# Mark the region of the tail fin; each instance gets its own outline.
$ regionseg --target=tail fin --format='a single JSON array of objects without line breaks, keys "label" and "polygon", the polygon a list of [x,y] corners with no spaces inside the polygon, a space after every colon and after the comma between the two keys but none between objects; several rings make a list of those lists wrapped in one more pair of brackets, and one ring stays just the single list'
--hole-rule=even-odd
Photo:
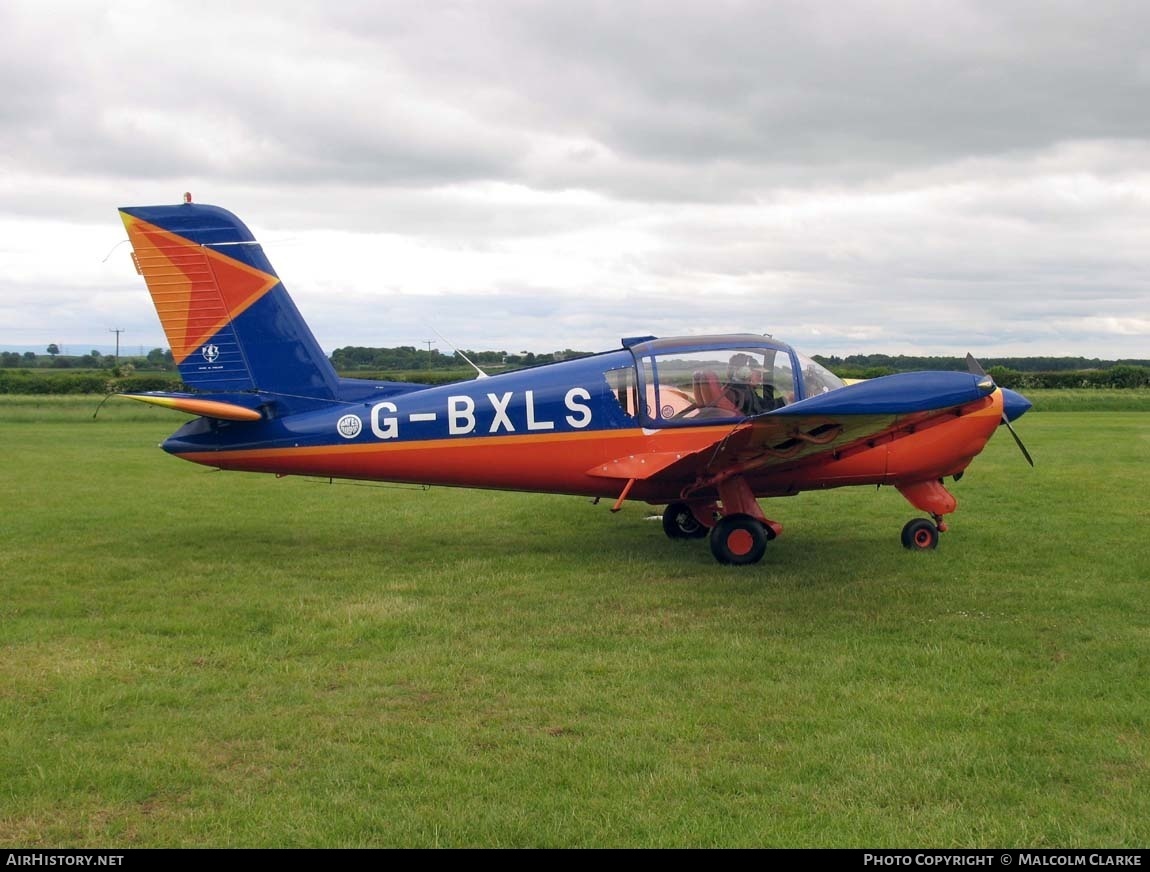
[{"label": "tail fin", "polygon": [[257,391],[327,399],[337,396],[338,377],[248,228],[235,215],[219,207],[187,203],[175,206],[125,207],[119,210],[131,242],[137,271],[144,277],[184,383],[197,390],[212,392]]}]

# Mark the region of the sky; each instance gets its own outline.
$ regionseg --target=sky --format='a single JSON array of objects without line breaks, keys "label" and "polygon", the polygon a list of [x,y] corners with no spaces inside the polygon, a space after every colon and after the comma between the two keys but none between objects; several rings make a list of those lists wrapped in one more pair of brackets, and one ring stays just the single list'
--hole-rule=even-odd
[{"label": "sky", "polygon": [[0,347],[59,345],[76,354],[120,340],[130,350],[168,347],[142,280],[135,273],[116,207],[180,202],[183,194],[232,210],[253,230],[324,349],[362,345],[537,351],[611,349],[625,336],[768,332],[811,354],[1078,355],[1110,359],[1150,356],[1150,3],[1109,0],[881,0],[477,2],[130,0],[3,0],[0,14]]}]

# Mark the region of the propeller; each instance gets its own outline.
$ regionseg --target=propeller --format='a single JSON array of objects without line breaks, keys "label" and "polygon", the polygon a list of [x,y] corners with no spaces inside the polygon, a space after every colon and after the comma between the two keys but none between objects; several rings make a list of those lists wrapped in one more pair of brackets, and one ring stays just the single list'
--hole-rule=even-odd
[{"label": "propeller", "polygon": [[[1003,413],[1001,423],[1005,424],[1021,452],[1031,467],[1035,465],[1033,460],[1018,434],[1013,427],[1007,413],[1007,405],[1004,399]],[[975,375],[986,378],[991,378],[972,354],[968,353],[966,357],[966,363],[969,371]],[[1027,401],[1025,407],[1020,410],[1019,415],[1031,406]],[[1006,389],[1002,389],[1006,398],[1005,393]],[[1020,399],[1026,400],[1019,395]]]}]

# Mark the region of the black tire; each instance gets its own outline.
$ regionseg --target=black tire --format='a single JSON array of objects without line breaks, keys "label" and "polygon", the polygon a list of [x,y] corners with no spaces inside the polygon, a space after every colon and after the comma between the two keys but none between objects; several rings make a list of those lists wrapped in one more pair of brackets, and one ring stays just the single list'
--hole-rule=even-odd
[{"label": "black tire", "polygon": [[922,551],[937,549],[939,539],[939,531],[936,525],[929,520],[922,518],[914,518],[902,528],[901,539],[903,546],[909,550]]},{"label": "black tire", "polygon": [[667,506],[662,519],[664,532],[670,539],[695,539],[707,537],[708,528],[698,521],[688,505],[682,502],[676,502]]},{"label": "black tire", "polygon": [[759,562],[764,555],[768,540],[767,532],[765,526],[755,518],[745,514],[735,514],[721,518],[710,532],[710,547],[713,555],[718,562],[729,565],[749,565]]}]

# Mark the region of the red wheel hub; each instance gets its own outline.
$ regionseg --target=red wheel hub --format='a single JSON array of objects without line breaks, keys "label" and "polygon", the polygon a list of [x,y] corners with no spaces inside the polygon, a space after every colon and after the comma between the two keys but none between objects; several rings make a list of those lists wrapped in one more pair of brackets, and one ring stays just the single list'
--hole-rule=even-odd
[{"label": "red wheel hub", "polygon": [[726,545],[729,551],[734,555],[739,556],[743,556],[749,553],[752,549],[754,545],[754,539],[750,532],[740,529],[736,529],[730,533],[726,541]]}]

